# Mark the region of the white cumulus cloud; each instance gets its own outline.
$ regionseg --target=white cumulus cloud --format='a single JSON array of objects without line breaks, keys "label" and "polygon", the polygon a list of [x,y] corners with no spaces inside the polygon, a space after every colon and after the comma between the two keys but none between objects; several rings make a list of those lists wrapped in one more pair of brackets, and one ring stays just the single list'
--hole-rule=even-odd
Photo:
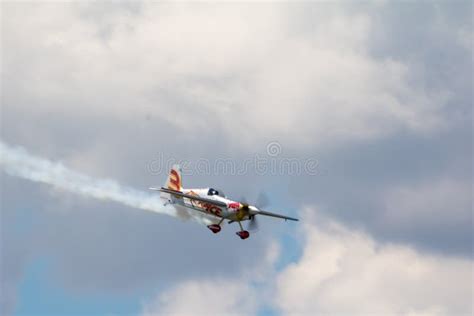
[{"label": "white cumulus cloud", "polygon": [[264,260],[260,268],[268,272],[256,283],[250,274],[206,279],[186,281],[160,294],[153,300],[144,305],[144,315],[212,315],[257,314],[261,308],[270,308],[283,315],[470,315],[472,311],[472,275],[473,262],[465,258],[440,256],[418,252],[408,246],[380,243],[365,233],[346,227],[335,221],[318,214],[314,208],[308,208],[302,214],[301,239],[303,243],[303,252],[301,257],[281,270],[275,268],[275,251],[270,246],[268,252],[273,260]]},{"label": "white cumulus cloud", "polygon": [[144,304],[143,311],[143,315],[147,316],[154,315],[242,315],[255,314],[261,304],[261,300],[265,298],[265,292],[261,292],[255,288],[256,284],[264,283],[266,279],[271,278],[274,272],[272,267],[279,255],[280,248],[276,242],[269,244],[266,250],[262,255],[261,261],[258,266],[247,266],[242,273],[238,272],[235,276],[223,277],[219,277],[208,279],[196,279],[183,282],[160,294],[153,300]]},{"label": "white cumulus cloud", "polygon": [[284,314],[291,315],[305,314],[356,315],[376,314],[381,315],[420,314],[467,315],[472,313],[472,260],[431,255],[417,252],[409,247],[390,244],[379,243],[367,234],[347,228],[333,221],[327,221],[323,218],[311,218],[312,208],[305,211],[307,221],[304,225],[305,244],[303,254],[299,261],[290,265],[279,274],[276,284],[277,294],[275,303]]},{"label": "white cumulus cloud", "polygon": [[305,6],[254,4],[169,4],[147,3],[130,10],[94,10],[88,5],[5,5],[9,13],[5,18],[5,72],[9,79],[5,91],[18,95],[24,95],[29,113],[79,111],[89,116],[126,120],[151,115],[161,117],[180,129],[192,131],[202,128],[217,128],[230,138],[244,145],[268,141],[268,136],[300,146],[335,145],[349,141],[379,138],[406,129],[417,132],[430,131],[444,124],[442,113],[451,91],[423,89],[410,83],[410,68],[401,61],[390,58],[375,58],[370,54],[371,32],[377,6],[367,12],[352,10],[343,4]]}]

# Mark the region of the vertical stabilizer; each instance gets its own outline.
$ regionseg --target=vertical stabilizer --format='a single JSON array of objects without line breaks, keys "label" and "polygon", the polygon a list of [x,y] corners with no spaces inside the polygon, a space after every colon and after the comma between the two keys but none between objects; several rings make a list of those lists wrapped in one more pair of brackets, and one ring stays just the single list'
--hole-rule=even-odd
[{"label": "vertical stabilizer", "polygon": [[178,191],[182,191],[183,187],[182,186],[182,182],[181,169],[179,165],[173,165],[172,169],[171,169],[167,179],[164,187],[173,190]]}]

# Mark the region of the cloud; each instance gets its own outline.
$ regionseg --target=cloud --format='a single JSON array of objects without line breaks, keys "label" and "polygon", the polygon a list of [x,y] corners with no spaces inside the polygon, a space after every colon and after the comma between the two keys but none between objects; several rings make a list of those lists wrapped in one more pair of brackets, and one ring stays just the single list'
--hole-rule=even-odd
[{"label": "cloud", "polygon": [[273,274],[272,267],[279,255],[279,246],[275,243],[271,243],[267,248],[258,265],[246,266],[243,274],[233,277],[218,277],[214,278],[187,280],[176,285],[172,288],[165,291],[152,300],[145,303],[143,307],[143,315],[246,315],[255,314],[259,307],[264,296],[256,289],[255,285],[263,282]]},{"label": "cloud", "polygon": [[[214,315],[255,314],[260,310],[270,309],[285,315],[365,315],[372,314],[395,315],[468,315],[472,313],[472,260],[421,253],[409,247],[390,243],[380,243],[364,232],[349,228],[332,219],[325,217],[314,208],[306,208],[302,214],[302,227],[299,233],[303,244],[303,252],[300,258],[280,270],[275,267],[276,259],[262,261],[260,267],[267,272],[257,283],[251,275],[201,279],[185,281],[161,293],[154,299],[144,305],[144,315],[175,315],[210,314]],[[275,258],[275,252],[269,246],[266,257]]]},{"label": "cloud", "polygon": [[418,252],[409,247],[392,244],[379,243],[370,236],[362,232],[345,227],[336,222],[319,217],[313,208],[304,211],[305,222],[304,231],[305,244],[302,257],[298,262],[291,264],[280,273],[276,282],[277,294],[274,302],[284,314],[291,315],[305,314],[358,315],[376,314],[393,315],[407,314],[447,315],[466,315],[472,313],[472,272],[473,262],[468,259],[431,255]]},{"label": "cloud", "polygon": [[387,238],[402,241],[410,240],[418,245],[431,245],[431,249],[444,249],[445,253],[464,254],[472,257],[472,227],[473,223],[472,204],[472,183],[470,179],[458,179],[449,175],[436,178],[424,179],[416,183],[395,185],[384,192],[379,198],[381,199],[379,211],[373,216],[374,224],[380,227],[379,233]]},{"label": "cloud", "polygon": [[172,290],[161,295],[156,302],[150,304],[145,306],[143,315],[244,315],[255,314],[256,297],[254,291],[247,283],[234,280],[212,280],[210,281],[191,281],[180,284]]},{"label": "cloud", "polygon": [[439,179],[431,179],[425,182],[401,185],[388,189],[383,198],[384,210],[380,216],[385,221],[389,222],[395,230],[402,227],[408,228],[410,223],[420,229],[427,227],[433,231],[438,231],[445,226],[450,228],[463,226],[472,224],[472,183],[464,180],[458,180],[447,176]]},{"label": "cloud", "polygon": [[[434,91],[410,84],[411,69],[402,61],[392,58],[373,58],[370,53],[371,31],[376,17],[369,12],[349,10],[343,5],[309,7],[305,6],[249,4],[167,4],[147,3],[132,9],[115,10],[109,13],[91,10],[88,5],[70,5],[58,4],[34,6],[8,5],[9,14],[5,16],[5,72],[12,75],[8,83],[6,100],[15,101],[20,94],[36,105],[32,109],[29,102],[23,104],[33,115],[46,111],[56,112],[81,107],[83,115],[120,120],[149,115],[157,116],[171,124],[177,129],[189,132],[211,126],[219,128],[230,140],[254,147],[268,140],[265,135],[299,146],[339,145],[351,141],[377,139],[407,129],[416,132],[427,132],[445,125],[442,112],[452,92],[441,89]],[[17,26],[18,16],[33,15],[22,26]]]},{"label": "cloud", "polygon": [[[228,157],[240,162],[263,149],[268,140],[279,140],[285,157],[317,157],[327,176],[258,176],[252,173],[241,177],[197,175],[185,180],[190,186],[219,185],[236,198],[265,188],[278,199],[275,208],[292,210],[303,203],[323,205],[326,212],[352,227],[356,223],[371,232],[376,245],[383,240],[401,242],[422,252],[471,256],[472,225],[467,221],[466,208],[458,206],[455,217],[452,205],[467,205],[456,200],[457,191],[465,198],[466,184],[472,181],[472,124],[472,4],[468,1],[454,5],[438,3],[407,4],[380,2],[362,5],[317,3],[279,4],[219,4],[155,3],[94,5],[71,3],[2,3],[2,140],[24,146],[36,154],[63,162],[78,172],[111,179],[142,189],[162,182],[164,176],[151,175],[145,166],[161,152],[175,158],[192,160]],[[267,241],[279,232],[277,224],[266,222],[267,233],[258,235],[251,248],[227,233],[213,239],[201,228],[150,214],[131,212],[114,204],[94,202],[66,194],[59,194],[2,175],[2,214],[10,214],[1,227],[14,227],[19,209],[48,229],[31,227],[33,238],[22,240],[27,252],[54,257],[58,264],[57,275],[67,291],[83,290],[101,292],[142,290],[217,273],[221,276],[236,272],[244,260],[255,264]],[[429,202],[399,203],[398,199],[410,199],[409,189],[427,196],[444,196],[432,210]],[[8,247],[2,247],[2,256],[11,258],[10,267],[23,267],[27,262]],[[195,268],[186,269],[189,256],[197,263]],[[62,216],[64,210],[79,210],[72,216]],[[13,268],[7,268],[7,274],[17,274]],[[213,247],[200,249],[211,241]],[[227,256],[214,257],[216,251]],[[399,205],[403,212],[393,213]]]}]

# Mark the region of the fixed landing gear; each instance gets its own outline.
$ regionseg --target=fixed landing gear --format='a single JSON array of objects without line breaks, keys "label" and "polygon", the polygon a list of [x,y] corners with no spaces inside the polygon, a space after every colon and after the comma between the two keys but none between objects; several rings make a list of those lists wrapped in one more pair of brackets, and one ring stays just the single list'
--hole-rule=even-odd
[{"label": "fixed landing gear", "polygon": [[250,235],[250,233],[248,231],[244,230],[240,221],[238,222],[240,227],[241,231],[236,232],[236,233],[242,240],[247,239]]},{"label": "fixed landing gear", "polygon": [[206,226],[215,234],[221,231],[221,226],[219,225],[223,222],[224,218],[222,218],[219,222],[218,224],[213,224]]},{"label": "fixed landing gear", "polygon": [[[248,231],[244,230],[240,221],[238,221],[238,223],[240,227],[241,230],[235,233],[243,240],[249,238],[250,234]],[[219,222],[218,224],[212,224],[207,226],[214,234],[219,233],[221,230],[221,226],[220,226],[224,219],[223,217]]]},{"label": "fixed landing gear", "polygon": [[214,224],[206,226],[214,233],[217,233],[221,231],[221,229],[220,225]]},{"label": "fixed landing gear", "polygon": [[251,234],[247,231],[244,230],[236,232],[237,235],[242,239],[247,239],[250,235]]}]

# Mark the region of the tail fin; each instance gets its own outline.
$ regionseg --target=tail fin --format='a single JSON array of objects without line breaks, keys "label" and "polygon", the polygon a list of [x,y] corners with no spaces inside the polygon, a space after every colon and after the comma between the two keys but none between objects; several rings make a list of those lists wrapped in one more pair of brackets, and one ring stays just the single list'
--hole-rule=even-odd
[{"label": "tail fin", "polygon": [[179,165],[173,165],[172,169],[171,169],[168,177],[165,184],[165,188],[166,188],[177,191],[182,191],[183,188],[182,185],[181,169]]}]

